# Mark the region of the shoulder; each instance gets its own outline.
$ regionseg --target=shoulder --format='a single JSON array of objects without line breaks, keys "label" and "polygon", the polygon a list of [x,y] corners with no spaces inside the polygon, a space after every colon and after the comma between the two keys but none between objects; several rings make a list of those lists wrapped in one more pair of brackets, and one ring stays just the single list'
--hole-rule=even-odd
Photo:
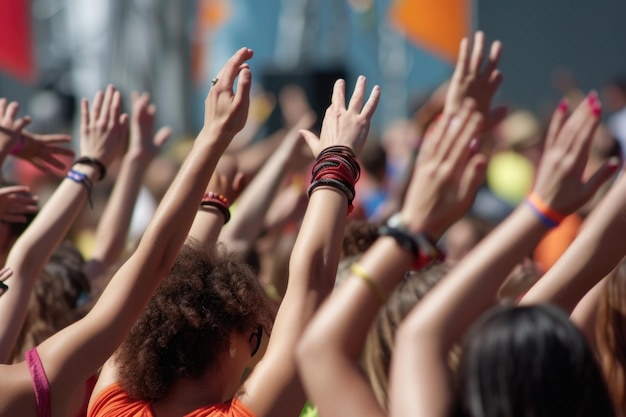
[{"label": "shoulder", "polygon": [[93,401],[88,410],[88,417],[153,417],[148,403],[141,401],[134,401],[128,395],[118,384],[112,384],[101,391]]}]

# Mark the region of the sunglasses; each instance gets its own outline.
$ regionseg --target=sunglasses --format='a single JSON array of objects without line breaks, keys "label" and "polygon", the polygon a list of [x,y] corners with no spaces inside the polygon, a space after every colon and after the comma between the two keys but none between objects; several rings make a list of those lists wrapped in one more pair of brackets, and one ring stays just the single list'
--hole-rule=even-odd
[{"label": "sunglasses", "polygon": [[254,356],[258,351],[260,347],[262,339],[263,332],[263,328],[262,326],[258,326],[257,330],[251,334],[249,339],[249,343],[252,348],[251,353],[251,357],[255,357]]}]

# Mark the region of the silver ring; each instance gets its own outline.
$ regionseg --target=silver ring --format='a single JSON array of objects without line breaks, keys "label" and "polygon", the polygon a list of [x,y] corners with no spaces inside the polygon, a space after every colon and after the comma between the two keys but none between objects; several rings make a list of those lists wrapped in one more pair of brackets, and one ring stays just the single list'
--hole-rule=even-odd
[{"label": "silver ring", "polygon": [[213,86],[220,80],[216,77],[211,80],[211,85]]}]

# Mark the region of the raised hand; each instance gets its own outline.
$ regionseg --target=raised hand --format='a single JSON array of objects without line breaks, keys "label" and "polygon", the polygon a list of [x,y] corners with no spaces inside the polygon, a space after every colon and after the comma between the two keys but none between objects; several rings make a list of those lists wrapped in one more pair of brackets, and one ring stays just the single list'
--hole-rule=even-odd
[{"label": "raised hand", "polygon": [[[210,90],[205,102],[205,113],[204,130],[211,130],[226,134],[230,139],[244,127],[248,114],[250,98],[251,76],[249,65],[245,62],[252,58],[253,54],[252,49],[242,48],[229,59],[217,76],[216,81]],[[238,76],[237,93],[233,91],[234,82]]]},{"label": "raised hand", "polygon": [[154,126],[156,110],[156,106],[150,103],[150,95],[147,93],[132,93],[132,110],[130,120],[130,132],[128,153],[133,156],[144,157],[151,160],[157,155],[161,147],[170,137],[172,133],[170,127],[163,127],[154,134]]},{"label": "raised hand", "polygon": [[37,213],[39,209],[37,204],[38,200],[38,197],[30,193],[29,187],[23,186],[9,186],[0,188],[0,220],[4,222],[23,223],[27,221],[26,214],[30,214]]},{"label": "raised hand", "polygon": [[472,52],[470,56],[470,47],[469,40],[465,37],[461,42],[456,67],[448,88],[444,109],[444,114],[450,115],[457,113],[460,109],[464,99],[471,98],[475,100],[477,110],[482,114],[484,121],[482,131],[487,131],[500,122],[506,116],[506,108],[500,107],[491,111],[491,101],[502,81],[502,75],[497,68],[503,45],[498,41],[492,43],[487,63],[483,69],[483,60],[485,49],[485,41],[483,32],[475,32]]},{"label": "raised hand", "polygon": [[9,102],[5,99],[1,97],[0,102],[0,149],[3,151],[8,153],[18,142],[22,129],[29,124],[31,119],[27,116],[19,118],[16,118],[19,108],[19,104],[16,102]]},{"label": "raised hand", "polygon": [[587,181],[583,181],[583,174],[587,161],[591,142],[600,121],[601,105],[595,92],[591,92],[578,106],[568,119],[567,114],[567,103],[563,100],[553,115],[548,131],[543,155],[539,165],[533,192],[546,204],[552,209],[564,215],[574,212],[593,196],[597,190],[618,168],[618,164],[610,160],[601,166]]},{"label": "raised hand", "polygon": [[475,152],[472,140],[480,130],[484,119],[476,107],[476,102],[471,99],[465,99],[457,115],[444,115],[424,140],[402,210],[402,216],[407,225],[414,230],[424,230],[431,238],[438,239],[444,231],[468,209],[484,177],[487,159],[484,155]]},{"label": "raised hand", "polygon": [[352,149],[357,155],[361,152],[369,131],[370,122],[378,103],[380,96],[380,90],[379,86],[374,87],[367,102],[363,106],[366,84],[365,76],[359,76],[354,92],[347,107],[345,96],[345,81],[341,79],[337,80],[334,86],[331,104],[325,114],[320,137],[307,130],[300,131],[316,158],[321,151],[330,146],[346,146]]},{"label": "raised hand", "polygon": [[98,92],[94,98],[90,112],[87,100],[83,99],[81,103],[81,125],[80,156],[96,159],[106,166],[112,162],[121,150],[125,141],[128,119],[127,114],[121,112],[121,94],[110,84],[104,93]]},{"label": "raised hand", "polygon": [[42,171],[51,174],[57,174],[57,170],[64,170],[66,167],[65,159],[74,157],[74,151],[65,147],[59,145],[68,144],[71,140],[71,136],[66,134],[37,134],[26,131],[22,131],[20,139],[21,145],[18,145],[11,153],[20,158],[27,160]]}]

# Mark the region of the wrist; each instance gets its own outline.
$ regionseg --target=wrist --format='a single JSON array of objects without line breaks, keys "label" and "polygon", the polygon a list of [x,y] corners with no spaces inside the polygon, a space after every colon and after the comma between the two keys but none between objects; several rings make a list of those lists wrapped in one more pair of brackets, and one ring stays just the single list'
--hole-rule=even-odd
[{"label": "wrist", "polygon": [[389,236],[395,239],[399,246],[411,253],[414,259],[413,266],[413,270],[419,270],[424,268],[435,262],[440,262],[445,259],[445,255],[443,251],[437,247],[436,240],[423,229],[412,229],[404,219],[403,214],[399,212],[391,216],[384,225],[379,228],[379,234],[382,236]]}]

